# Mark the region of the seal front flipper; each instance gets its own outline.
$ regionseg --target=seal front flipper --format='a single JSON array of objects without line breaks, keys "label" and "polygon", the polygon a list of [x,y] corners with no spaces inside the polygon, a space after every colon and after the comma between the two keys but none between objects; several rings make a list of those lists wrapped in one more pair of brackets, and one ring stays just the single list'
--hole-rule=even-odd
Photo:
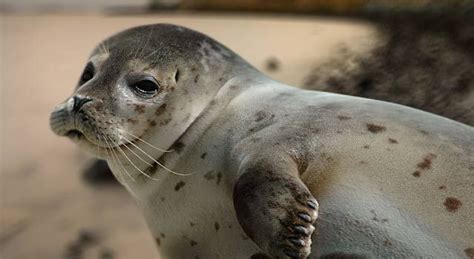
[{"label": "seal front flipper", "polygon": [[235,185],[233,192],[234,205],[239,222],[246,233],[264,252],[275,258],[307,258],[311,251],[311,236],[314,230],[314,223],[317,217],[318,204],[306,186],[299,178],[297,166],[294,162],[288,161],[288,163],[281,161],[274,163],[275,159],[260,159],[256,161],[248,162],[240,167],[240,176]]}]

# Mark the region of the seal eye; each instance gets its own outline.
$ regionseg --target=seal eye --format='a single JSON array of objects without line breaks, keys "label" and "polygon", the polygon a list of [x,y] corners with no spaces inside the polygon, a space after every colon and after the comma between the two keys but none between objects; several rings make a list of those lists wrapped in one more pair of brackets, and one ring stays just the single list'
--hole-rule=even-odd
[{"label": "seal eye", "polygon": [[81,85],[92,79],[94,76],[95,70],[93,65],[90,61],[86,66],[82,75],[81,76],[79,85]]},{"label": "seal eye", "polygon": [[132,88],[136,91],[135,92],[144,97],[151,97],[157,94],[159,87],[154,81],[150,80],[142,80],[132,84]]}]

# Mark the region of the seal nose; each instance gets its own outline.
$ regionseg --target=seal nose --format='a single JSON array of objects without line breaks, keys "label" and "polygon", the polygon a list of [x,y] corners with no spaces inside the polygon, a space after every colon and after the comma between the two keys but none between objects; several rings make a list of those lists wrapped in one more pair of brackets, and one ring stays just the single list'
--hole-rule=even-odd
[{"label": "seal nose", "polygon": [[85,103],[92,101],[92,99],[87,97],[81,96],[74,96],[73,99],[73,107],[72,111],[74,112],[78,112]]}]

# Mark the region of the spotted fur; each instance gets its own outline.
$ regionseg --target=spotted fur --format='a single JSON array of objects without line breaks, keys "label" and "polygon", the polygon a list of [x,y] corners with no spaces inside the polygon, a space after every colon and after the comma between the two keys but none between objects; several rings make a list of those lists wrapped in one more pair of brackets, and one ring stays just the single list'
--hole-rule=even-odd
[{"label": "spotted fur", "polygon": [[[228,49],[206,36],[184,28],[170,25],[151,25],[131,29],[105,40],[106,54],[96,50],[91,59],[100,57],[102,65],[97,65],[101,75],[77,89],[75,94],[95,99],[82,108],[97,124],[79,120],[81,130],[86,138],[77,141],[83,146],[104,147],[103,143],[89,133],[102,130],[119,142],[125,129],[155,146],[174,151],[165,153],[137,140],[124,151],[132,159],[118,160],[106,152],[102,152],[115,174],[122,178],[122,182],[136,198],[143,212],[163,258],[264,258],[268,256],[284,258],[354,258],[432,257],[453,258],[470,256],[474,240],[474,221],[472,189],[474,185],[474,128],[424,112],[398,105],[366,99],[312,91],[304,91],[276,82],[261,74]],[[144,101],[129,95],[120,84],[122,75],[132,71],[147,71],[163,84],[162,94],[154,99]],[[74,126],[66,121],[61,124],[52,124],[56,133],[63,135]],[[74,116],[66,102],[54,112],[67,119]],[[143,161],[133,156],[132,151],[141,154],[138,146],[154,159],[142,156]],[[102,103],[103,112],[98,112],[97,103]],[[412,175],[415,170],[421,173],[417,179]],[[131,178],[123,176],[126,170]],[[179,81],[175,75],[179,68]],[[138,121],[133,123],[125,118]]]}]

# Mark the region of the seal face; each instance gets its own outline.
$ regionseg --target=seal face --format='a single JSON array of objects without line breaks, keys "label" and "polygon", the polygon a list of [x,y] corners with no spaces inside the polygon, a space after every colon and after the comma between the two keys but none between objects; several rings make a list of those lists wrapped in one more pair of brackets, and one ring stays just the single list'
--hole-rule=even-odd
[{"label": "seal face", "polygon": [[[156,145],[169,146],[171,141],[182,133],[205,106],[217,88],[216,82],[222,81],[226,78],[225,69],[218,68],[222,62],[238,62],[239,58],[224,47],[199,33],[176,26],[162,24],[155,26],[144,26],[131,29],[113,36],[99,45],[93,52],[79,80],[74,96],[57,106],[51,117],[51,126],[54,132],[61,136],[68,136],[85,149],[100,157],[107,158],[107,153],[115,151],[114,157],[122,154],[121,149],[128,150],[139,141],[146,143],[147,131],[153,131],[154,135],[165,135],[169,137]],[[216,83],[209,79],[199,78],[201,72],[210,70],[215,69]],[[159,149],[154,151],[164,152]]]},{"label": "seal face", "polygon": [[474,164],[474,128],[447,119],[402,106],[378,101],[313,91],[304,91],[278,83],[263,75],[231,51],[205,35],[179,26],[159,24],[129,29],[107,39],[95,49],[88,62],[73,96],[57,107],[51,117],[51,127],[58,135],[70,137],[83,148],[107,160],[114,174],[138,201],[162,255],[167,258],[328,258],[336,256],[348,256],[356,258],[415,257],[432,257],[455,258],[467,254],[474,241],[474,233],[463,227],[474,225],[472,189]]}]

